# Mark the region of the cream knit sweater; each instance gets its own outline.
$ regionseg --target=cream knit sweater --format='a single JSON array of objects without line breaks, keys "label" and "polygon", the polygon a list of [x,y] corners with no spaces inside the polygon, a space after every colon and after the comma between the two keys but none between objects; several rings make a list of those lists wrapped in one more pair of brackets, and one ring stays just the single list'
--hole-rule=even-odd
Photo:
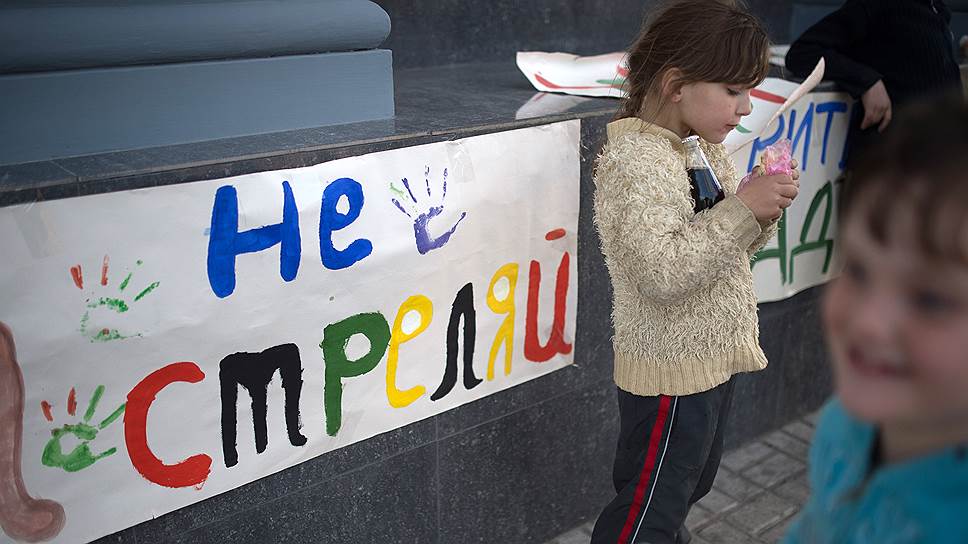
[{"label": "cream knit sweater", "polygon": [[695,394],[725,383],[733,374],[764,369],[768,362],[758,342],[757,302],[753,290],[750,258],[775,232],[775,224],[763,230],[751,211],[735,195],[737,175],[724,147],[701,141],[701,146],[728,196],[709,210],[694,215],[681,138],[670,131],[632,117],[608,124],[608,141],[598,161],[595,177],[594,217],[614,292],[613,305],[615,380],[619,388],[640,396]]}]

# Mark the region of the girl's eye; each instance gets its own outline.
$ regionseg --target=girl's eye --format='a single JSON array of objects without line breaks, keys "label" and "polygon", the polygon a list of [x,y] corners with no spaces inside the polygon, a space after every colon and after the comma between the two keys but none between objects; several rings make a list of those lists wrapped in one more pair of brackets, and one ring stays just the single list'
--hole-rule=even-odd
[{"label": "girl's eye", "polygon": [[730,96],[738,96],[742,93],[740,91],[733,89],[727,88],[727,91]]}]

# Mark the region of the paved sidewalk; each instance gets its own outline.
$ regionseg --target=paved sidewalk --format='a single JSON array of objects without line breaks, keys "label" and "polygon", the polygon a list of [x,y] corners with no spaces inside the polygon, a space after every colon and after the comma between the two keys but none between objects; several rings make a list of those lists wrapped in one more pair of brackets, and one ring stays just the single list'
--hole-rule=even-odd
[{"label": "paved sidewalk", "polygon": [[[795,515],[805,502],[809,493],[806,471],[808,444],[812,436],[816,419],[815,414],[789,424],[725,456],[712,489],[709,494],[692,508],[686,522],[693,535],[692,544],[765,544],[778,542]],[[546,544],[588,544],[594,520],[556,537]]]}]

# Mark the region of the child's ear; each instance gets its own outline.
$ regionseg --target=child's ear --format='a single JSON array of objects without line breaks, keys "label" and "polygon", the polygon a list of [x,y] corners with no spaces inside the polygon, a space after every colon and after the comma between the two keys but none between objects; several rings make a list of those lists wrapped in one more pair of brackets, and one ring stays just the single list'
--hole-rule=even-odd
[{"label": "child's ear", "polygon": [[661,83],[661,87],[663,96],[667,97],[671,102],[676,103],[680,101],[682,97],[683,81],[683,72],[677,68],[670,68],[663,73]]}]

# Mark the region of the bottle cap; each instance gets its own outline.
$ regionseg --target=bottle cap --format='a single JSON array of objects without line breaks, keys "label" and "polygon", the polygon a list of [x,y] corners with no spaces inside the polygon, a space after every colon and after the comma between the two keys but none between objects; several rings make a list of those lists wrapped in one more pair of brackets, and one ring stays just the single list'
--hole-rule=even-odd
[{"label": "bottle cap", "polygon": [[682,139],[682,144],[688,147],[698,147],[700,137],[697,135],[692,135]]}]

